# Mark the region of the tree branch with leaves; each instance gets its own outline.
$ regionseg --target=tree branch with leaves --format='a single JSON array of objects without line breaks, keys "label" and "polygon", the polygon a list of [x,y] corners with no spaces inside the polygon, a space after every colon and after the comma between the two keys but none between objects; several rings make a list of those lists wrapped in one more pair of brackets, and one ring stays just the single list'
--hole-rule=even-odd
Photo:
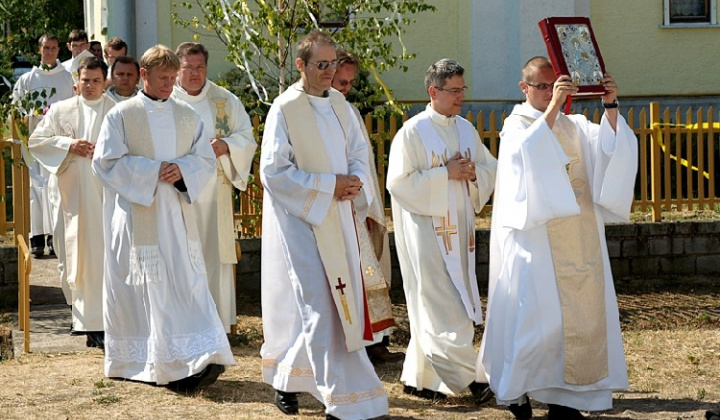
[{"label": "tree branch with leaves", "polygon": [[[175,23],[192,30],[197,41],[202,36],[218,37],[228,48],[228,57],[247,78],[248,87],[254,92],[260,103],[268,105],[273,98],[300,77],[294,64],[294,47],[299,38],[312,31],[322,31],[330,33],[339,45],[357,55],[363,68],[369,70],[377,85],[366,85],[375,92],[363,95],[369,100],[378,100],[384,95],[390,105],[400,110],[394,101],[392,90],[383,83],[380,74],[391,69],[408,70],[406,62],[415,58],[415,54],[409,52],[402,39],[405,28],[414,22],[414,17],[419,13],[435,10],[434,6],[426,4],[424,0],[338,0],[328,1],[306,0],[210,0],[206,1],[194,0],[173,4],[172,18]],[[181,17],[180,8],[200,12],[189,18]]]}]

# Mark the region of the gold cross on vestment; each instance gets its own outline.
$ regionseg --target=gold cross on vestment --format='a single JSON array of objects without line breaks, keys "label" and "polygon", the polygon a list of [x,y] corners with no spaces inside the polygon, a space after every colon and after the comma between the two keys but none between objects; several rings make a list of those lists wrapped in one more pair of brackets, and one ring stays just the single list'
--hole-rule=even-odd
[{"label": "gold cross on vestment", "polygon": [[340,294],[341,302],[346,320],[352,325],[352,320],[349,309],[346,296],[343,290],[348,286],[343,283],[340,277],[338,277],[337,287],[336,285],[335,288],[337,290],[339,290]]},{"label": "gold cross on vestment", "polygon": [[448,225],[449,217],[449,211],[448,216],[441,218],[441,226],[435,228],[436,236],[442,237],[444,247],[447,255],[452,250],[451,235],[455,234],[456,235],[458,234],[457,229],[457,225]]},{"label": "gold cross on vestment", "polygon": [[372,266],[368,266],[365,271],[365,275],[366,274],[371,277],[374,276],[375,270]]}]

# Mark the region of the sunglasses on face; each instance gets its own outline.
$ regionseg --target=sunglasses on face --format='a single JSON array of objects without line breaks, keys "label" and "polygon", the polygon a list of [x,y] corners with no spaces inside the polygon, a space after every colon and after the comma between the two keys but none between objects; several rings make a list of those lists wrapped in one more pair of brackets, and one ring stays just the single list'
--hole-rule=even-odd
[{"label": "sunglasses on face", "polygon": [[319,70],[323,71],[328,69],[329,68],[333,68],[333,69],[337,68],[338,64],[338,60],[333,60],[331,61],[330,61],[307,62],[307,64],[316,66]]}]

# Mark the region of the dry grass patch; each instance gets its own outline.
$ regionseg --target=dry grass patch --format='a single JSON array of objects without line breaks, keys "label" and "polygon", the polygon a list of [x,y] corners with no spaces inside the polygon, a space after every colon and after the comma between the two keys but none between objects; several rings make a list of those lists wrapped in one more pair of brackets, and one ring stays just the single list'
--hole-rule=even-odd
[{"label": "dry grass patch", "polygon": [[[229,368],[216,384],[195,395],[176,394],[162,387],[105,378],[103,374],[103,355],[99,351],[59,354],[31,354],[0,364],[0,418],[9,420],[56,419],[88,420],[101,418],[116,419],[173,419],[194,420],[209,419],[288,419],[272,405],[273,389],[262,382],[259,352],[262,330],[258,310],[246,305],[239,305],[244,311],[240,316],[241,328],[233,348],[237,365]],[[705,410],[713,407],[720,397],[720,329],[710,324],[704,328],[686,327],[677,330],[641,328],[627,329],[624,334],[631,389],[615,395],[615,408],[609,412],[593,414],[590,419],[636,419],[701,419]],[[468,395],[449,398],[445,402],[434,403],[403,394],[400,380],[401,364],[377,366],[377,371],[389,396],[391,419],[442,419],[511,420],[512,416],[501,407],[490,405],[480,408],[474,407]],[[303,395],[300,400],[302,410],[297,420],[324,419],[323,406],[311,396]],[[401,328],[395,336],[398,341],[405,341],[407,337],[404,307],[396,306]],[[538,419],[545,415],[545,407],[539,403],[535,408]]]}]

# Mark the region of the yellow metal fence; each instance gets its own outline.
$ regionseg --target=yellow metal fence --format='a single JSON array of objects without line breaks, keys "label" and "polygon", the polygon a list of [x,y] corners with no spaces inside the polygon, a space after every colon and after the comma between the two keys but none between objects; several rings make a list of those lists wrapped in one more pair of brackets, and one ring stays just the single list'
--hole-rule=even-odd
[{"label": "yellow metal fence", "polygon": [[[720,173],[715,172],[715,164],[720,158],[720,120],[712,107],[692,109],[686,111],[665,109],[661,111],[660,103],[653,102],[637,111],[633,107],[622,113],[637,137],[639,149],[639,169],[636,184],[634,210],[650,212],[654,221],[661,221],[663,211],[678,210],[707,207],[712,209],[720,204]],[[369,115],[365,117],[365,124],[374,144],[380,189],[384,192],[387,166],[387,157],[391,141],[408,116],[406,114],[401,117],[382,119],[374,119]],[[240,194],[235,217],[240,234],[245,237],[260,236],[260,211],[262,199],[262,188],[257,175],[258,163],[257,158],[253,170],[254,177],[251,188]],[[493,111],[489,113],[469,113],[464,116],[475,125],[482,140],[495,157],[498,153],[502,123],[507,116],[506,112],[499,114]],[[599,122],[602,115],[602,109],[582,112],[592,121]],[[253,123],[257,132],[260,122],[256,117]],[[489,204],[484,211],[492,210]],[[383,195],[382,200],[388,206]]]},{"label": "yellow metal fence", "polygon": [[[692,109],[685,111],[667,109],[662,110],[659,103],[654,102],[636,112],[632,107],[623,114],[636,135],[639,148],[639,169],[636,184],[635,210],[651,212],[653,221],[661,221],[663,211],[688,209],[693,207],[710,208],[720,205],[720,174],[715,169],[715,164],[720,158],[720,121],[712,107]],[[28,239],[29,225],[28,203],[29,199],[29,181],[26,169],[22,164],[21,146],[16,142],[0,139],[0,144],[4,159],[0,160],[0,233],[12,230]],[[238,193],[235,212],[236,223],[241,236],[245,237],[260,236],[260,215],[262,204],[262,188],[258,175],[258,158],[253,165],[251,184],[247,191]],[[393,137],[409,116],[375,119],[368,115],[364,121],[374,144],[380,189],[384,191],[387,166],[387,156]],[[469,113],[464,116],[475,125],[481,138],[493,155],[497,156],[500,141],[499,134],[507,113],[493,113]],[[592,120],[598,123],[602,114],[600,108],[584,113]],[[256,138],[260,139],[261,120],[255,116],[253,120]],[[9,217],[8,200],[12,196],[12,217]],[[379,198],[388,206],[385,195]],[[8,173],[12,178],[11,182],[5,179]],[[486,211],[492,209],[488,204]]]}]

